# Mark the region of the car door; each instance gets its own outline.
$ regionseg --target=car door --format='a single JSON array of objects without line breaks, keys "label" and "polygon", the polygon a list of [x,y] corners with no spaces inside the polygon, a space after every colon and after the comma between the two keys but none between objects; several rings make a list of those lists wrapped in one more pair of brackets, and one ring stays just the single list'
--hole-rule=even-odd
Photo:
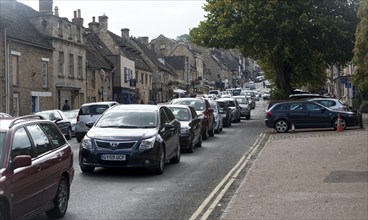
[{"label": "car door", "polygon": [[56,119],[56,123],[59,128],[62,132],[63,134],[67,134],[68,132],[69,127],[69,123],[66,119],[66,117],[62,115],[63,114],[57,111],[54,112]]},{"label": "car door", "polygon": [[172,112],[172,111],[165,107],[163,107],[164,110],[168,120],[168,124],[169,122],[173,126],[170,138],[170,147],[172,151],[173,154],[176,154],[177,150],[176,146],[177,147],[180,141],[180,122],[177,120]]},{"label": "car door", "polygon": [[28,155],[32,157],[32,164],[29,166],[15,169],[11,179],[12,184],[11,185],[12,203],[12,207],[14,219],[17,219],[44,205],[43,200],[43,174],[41,170],[41,166],[40,161],[35,160],[36,154],[30,138],[28,133],[24,127],[23,127],[16,130],[13,137],[11,155],[10,155],[12,159],[19,155]]},{"label": "car door", "polygon": [[201,134],[201,121],[198,117],[197,113],[196,112],[193,108],[190,108],[190,109],[192,120],[194,137],[193,138],[195,142],[200,138]]},{"label": "car door", "polygon": [[174,134],[174,128],[169,129],[165,129],[165,124],[168,123],[169,123],[169,121],[163,108],[161,108],[159,109],[160,125],[160,134],[162,138],[164,141],[166,149],[166,155],[168,156],[172,154],[173,152],[173,150],[171,146],[175,143],[173,143],[173,138],[171,138]]},{"label": "car door", "polygon": [[314,103],[304,103],[303,109],[307,114],[305,118],[305,121],[306,127],[313,128],[325,127],[329,127],[331,126],[330,115],[328,110],[322,106]]},{"label": "car door", "polygon": [[291,126],[293,122],[296,128],[304,128],[308,123],[306,119],[307,114],[308,113],[303,110],[303,106],[302,103],[298,102],[294,103],[290,103],[283,105],[283,106],[287,107],[286,114],[290,124]]}]

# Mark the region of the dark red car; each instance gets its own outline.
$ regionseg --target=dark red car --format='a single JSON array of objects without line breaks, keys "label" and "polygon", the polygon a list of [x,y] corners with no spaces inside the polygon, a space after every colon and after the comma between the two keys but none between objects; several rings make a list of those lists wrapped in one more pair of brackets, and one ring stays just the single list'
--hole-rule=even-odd
[{"label": "dark red car", "polygon": [[0,118],[0,219],[27,219],[38,215],[44,212],[51,218],[60,218],[64,216],[66,212],[68,204],[70,188],[74,175],[73,160],[73,155],[71,147],[58,127],[52,122],[48,120],[43,120],[41,116],[31,115],[14,118]]},{"label": "dark red car", "polygon": [[211,107],[209,101],[203,98],[178,98],[173,100],[172,99],[171,104],[178,104],[187,105],[193,107],[198,115],[202,122],[202,140],[206,140],[208,136],[214,136],[215,132],[215,122],[214,111]]}]

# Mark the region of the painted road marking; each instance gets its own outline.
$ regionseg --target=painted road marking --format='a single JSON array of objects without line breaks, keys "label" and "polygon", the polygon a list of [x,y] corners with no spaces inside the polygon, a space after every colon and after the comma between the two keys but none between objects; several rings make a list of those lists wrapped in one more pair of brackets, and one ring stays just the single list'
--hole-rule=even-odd
[{"label": "painted road marking", "polygon": [[[238,162],[227,174],[214,189],[198,208],[189,219],[193,220],[197,219],[204,211],[204,213],[200,219],[202,220],[206,220],[212,212],[234,181],[241,171],[247,164],[252,156],[256,151],[265,137],[267,136],[263,132],[257,139],[253,145],[248,152],[243,155]],[[213,200],[217,193],[219,195]],[[213,202],[208,206],[211,201]],[[219,191],[222,187],[222,189],[219,193]],[[207,209],[206,211],[206,207],[208,207]]]}]

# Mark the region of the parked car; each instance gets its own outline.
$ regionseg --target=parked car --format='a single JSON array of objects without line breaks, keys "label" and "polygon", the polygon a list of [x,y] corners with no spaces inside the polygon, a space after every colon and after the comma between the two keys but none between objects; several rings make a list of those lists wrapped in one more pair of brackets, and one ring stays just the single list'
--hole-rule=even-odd
[{"label": "parked car", "polygon": [[132,167],[144,168],[159,174],[164,173],[165,162],[169,160],[173,163],[179,163],[181,156],[180,142],[179,138],[181,126],[179,121],[175,117],[170,109],[165,106],[160,105],[138,104],[131,104],[129,105],[117,105],[105,111],[97,121],[88,123],[91,128],[85,136],[80,146],[79,153],[79,164],[82,172],[93,172],[96,167],[119,167],[134,168]]},{"label": "parked car", "polygon": [[75,128],[77,120],[77,116],[78,116],[79,109],[72,109],[74,110],[63,111],[64,114],[69,121],[71,125],[72,132],[72,136],[75,136]]},{"label": "parked car", "polygon": [[223,122],[223,127],[230,127],[231,125],[232,117],[231,108],[228,106],[227,101],[223,100],[221,100],[217,99],[216,102],[218,103],[220,111],[221,116],[222,114]]},{"label": "parked car", "polygon": [[335,110],[348,111],[353,111],[354,109],[350,106],[340,99],[334,98],[312,98],[306,100],[316,102],[324,106]]},{"label": "parked car", "polygon": [[59,218],[64,216],[67,210],[70,193],[70,186],[74,177],[73,158],[73,152],[71,146],[54,123],[48,120],[44,120],[40,115],[28,115],[15,118],[2,118],[0,125],[0,174],[1,178],[0,185],[0,219],[31,219],[45,212],[50,218]]},{"label": "parked car", "polygon": [[220,98],[220,100],[227,102],[228,107],[231,108],[231,114],[232,122],[237,123],[235,122],[240,122],[240,107],[236,99],[232,98]]},{"label": "parked car", "polygon": [[42,111],[34,113],[35,115],[39,115],[46,119],[51,121],[55,123],[59,128],[61,131],[65,136],[67,140],[70,140],[72,137],[72,127],[70,122],[61,110],[53,109],[55,110],[50,110]]},{"label": "parked car", "polygon": [[180,140],[181,150],[189,151],[191,153],[195,151],[195,147],[201,147],[202,143],[202,138],[201,131],[202,129],[201,120],[198,116],[194,108],[190,106],[184,105],[177,105],[174,104],[170,105],[166,105],[173,113],[175,117],[181,124]]},{"label": "parked car", "polygon": [[78,113],[76,126],[75,127],[75,136],[78,142],[82,142],[81,141],[86,133],[88,132],[89,128],[89,127],[85,125],[88,123],[94,122],[101,116],[103,112],[112,106],[118,105],[120,103],[113,101],[109,101],[105,102],[98,102],[86,103],[81,106]]},{"label": "parked car", "polygon": [[245,117],[248,121],[250,119],[251,113],[251,104],[246,96],[233,96],[233,98],[237,100],[241,109],[240,110],[240,115],[241,117]]},{"label": "parked car", "polygon": [[291,128],[294,123],[295,129],[302,128],[332,128],[337,129],[338,123],[338,115],[340,115],[340,123],[343,129],[350,126],[358,126],[358,119],[357,115],[353,112],[341,111],[331,109],[324,106],[318,103],[308,101],[304,100],[297,100],[299,101],[283,102],[275,103],[271,108],[266,111],[265,123],[267,127],[274,128],[277,132],[282,133],[286,132]]},{"label": "parked car", "polygon": [[0,112],[0,118],[3,117],[13,117],[11,115],[3,112]]},{"label": "parked car", "polygon": [[251,90],[242,90],[242,91],[240,95],[245,95],[243,96],[249,97],[250,102],[251,106],[251,109],[255,109],[256,103],[256,93],[255,93]]},{"label": "parked car", "polygon": [[222,114],[220,112],[220,108],[219,103],[213,100],[209,100],[211,107],[214,111],[215,125],[215,133],[218,133],[222,131],[223,127],[223,121]]},{"label": "parked car", "polygon": [[208,100],[201,98],[176,98],[178,99],[173,99],[170,104],[181,104],[190,106],[194,108],[198,115],[201,119],[202,125],[202,138],[203,140],[207,140],[208,136],[214,136],[215,132],[214,130],[215,128],[215,120],[213,111],[214,111],[211,107],[208,101]]},{"label": "parked car", "polygon": [[219,90],[209,90],[209,93],[207,94],[211,94],[216,95],[217,98],[221,96],[221,91]]},{"label": "parked car", "polygon": [[271,95],[270,91],[263,91],[263,95],[262,96],[263,100],[269,100]]}]

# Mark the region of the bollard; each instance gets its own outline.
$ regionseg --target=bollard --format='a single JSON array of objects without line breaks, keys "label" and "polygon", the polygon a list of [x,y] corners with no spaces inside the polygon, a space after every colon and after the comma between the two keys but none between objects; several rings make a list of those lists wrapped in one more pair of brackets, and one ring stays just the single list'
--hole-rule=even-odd
[{"label": "bollard", "polygon": [[363,129],[363,120],[362,113],[358,111],[357,113],[358,115],[358,123],[361,129]]}]

